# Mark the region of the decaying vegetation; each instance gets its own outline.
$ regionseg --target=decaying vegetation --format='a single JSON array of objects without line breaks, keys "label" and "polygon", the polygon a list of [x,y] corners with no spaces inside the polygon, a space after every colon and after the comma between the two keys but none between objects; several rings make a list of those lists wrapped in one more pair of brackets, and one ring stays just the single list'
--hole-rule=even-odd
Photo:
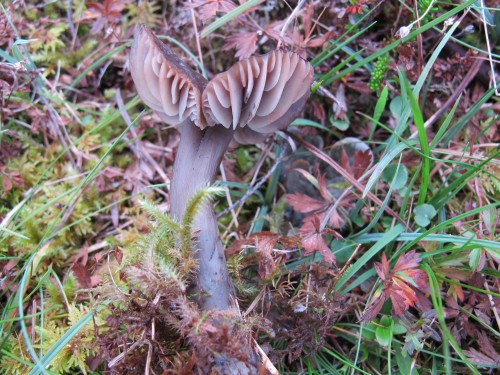
[{"label": "decaying vegetation", "polygon": [[[80,1],[63,2],[8,1],[0,7],[0,286],[1,297],[0,372],[8,374],[42,374],[339,373],[495,373],[500,366],[499,264],[500,132],[499,74],[500,10],[495,1],[326,1],[199,0],[158,2],[106,0],[102,3]],[[129,57],[135,26],[145,23],[188,66],[208,81],[244,59],[278,50],[297,54],[313,66],[314,80],[306,107],[287,129],[233,148],[224,154],[216,185],[191,192],[193,197],[172,215],[169,210],[178,204],[170,192],[174,162],[180,153],[180,134],[139,99],[130,72]],[[210,309],[199,301],[207,297],[196,285],[201,266],[196,255],[201,228],[196,216],[214,206],[237,308],[227,311]],[[247,134],[242,130],[236,139],[239,143]]]}]

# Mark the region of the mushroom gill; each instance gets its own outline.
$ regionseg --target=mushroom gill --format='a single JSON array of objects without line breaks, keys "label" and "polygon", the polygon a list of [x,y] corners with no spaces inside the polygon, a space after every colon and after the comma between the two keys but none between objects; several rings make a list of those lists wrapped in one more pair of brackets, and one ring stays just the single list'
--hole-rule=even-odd
[{"label": "mushroom gill", "polygon": [[163,121],[171,125],[179,125],[188,118],[199,126],[204,126],[204,119],[201,108],[201,94],[207,83],[206,79],[198,73],[192,70],[186,63],[176,56],[170,48],[155,37],[146,26],[140,25],[136,30],[130,56],[130,70],[139,95],[144,102],[156,112]]},{"label": "mushroom gill", "polygon": [[[262,56],[255,56],[237,63],[227,71],[219,74],[210,81],[203,93],[203,109],[208,127],[220,124],[227,128],[231,127],[236,130],[236,140],[243,143],[251,143],[256,139],[262,139],[269,134],[279,129],[285,128],[303,107],[313,80],[313,70],[311,65],[294,52],[274,51]],[[252,132],[259,133],[252,137],[250,142],[246,141]]]}]

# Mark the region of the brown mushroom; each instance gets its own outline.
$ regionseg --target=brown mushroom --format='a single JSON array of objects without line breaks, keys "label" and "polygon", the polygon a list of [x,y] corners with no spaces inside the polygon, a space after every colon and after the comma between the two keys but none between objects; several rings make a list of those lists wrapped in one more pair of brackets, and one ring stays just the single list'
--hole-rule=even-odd
[{"label": "brown mushroom", "polygon": [[130,55],[130,70],[139,95],[144,102],[155,111],[164,122],[171,125],[178,125],[189,119],[202,128],[204,123],[201,107],[201,95],[208,81],[200,74],[193,70],[172,51],[168,46],[155,37],[149,28],[141,23],[136,29]]},{"label": "brown mushroom", "polygon": [[[181,137],[174,165],[170,194],[171,213],[178,220],[183,216],[187,203],[196,191],[214,182],[222,158],[233,137],[237,142],[245,144],[262,140],[275,131],[286,127],[299,113],[307,99],[313,77],[311,65],[293,52],[275,51],[263,56],[257,56],[238,62],[229,70],[216,76],[207,84],[206,80],[181,60],[146,27],[141,25],[137,29],[130,57],[130,65],[133,79],[140,96],[166,123],[179,126]],[[233,289],[227,271],[223,247],[219,237],[218,226],[212,207],[206,206],[199,212],[195,224],[199,230],[196,255],[200,266],[197,277],[197,284],[202,306],[206,309],[226,310],[233,306]]]},{"label": "brown mushroom", "polygon": [[281,51],[274,51],[262,56],[255,56],[237,63],[227,71],[217,75],[209,83],[203,93],[203,110],[208,126],[222,126],[235,129],[237,141],[243,144],[252,144],[257,139],[263,139],[277,130],[286,128],[301,110],[307,98],[313,80],[312,67],[308,62],[302,59],[296,53]]}]

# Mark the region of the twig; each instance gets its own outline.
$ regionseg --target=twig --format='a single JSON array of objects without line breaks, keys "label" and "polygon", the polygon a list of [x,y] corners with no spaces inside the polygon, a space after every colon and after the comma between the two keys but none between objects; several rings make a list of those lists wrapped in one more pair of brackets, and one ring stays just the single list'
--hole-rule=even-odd
[{"label": "twig", "polygon": [[305,2],[305,0],[300,0],[299,2],[285,22],[281,30],[279,40],[277,47],[277,50],[281,48],[282,41],[284,37],[286,31],[293,19],[297,17],[297,14],[303,6]]},{"label": "twig", "polygon": [[224,215],[238,206],[241,205],[263,185],[270,177],[273,174],[277,167],[281,162],[284,157],[284,149],[283,149],[273,165],[267,173],[250,189],[238,200],[230,206],[216,215],[217,219]]},{"label": "twig", "polygon": [[[130,146],[132,150],[136,156],[139,160],[143,159],[149,163],[153,169],[155,169],[158,174],[167,184],[170,180],[169,179],[163,170],[153,158],[148,154],[150,153],[145,152],[140,142],[137,138],[137,134],[134,128],[131,126],[130,131],[134,139]],[[132,122],[126,110],[122,99],[120,90],[116,90],[116,101],[123,119],[124,119],[127,125],[130,126]],[[130,139],[126,134],[123,138],[127,141],[130,141]]]},{"label": "twig", "polygon": [[254,338],[253,340],[254,344],[257,349],[258,354],[260,355],[261,359],[266,371],[267,371],[267,374],[274,375],[278,375],[279,373],[275,366],[272,363],[268,357],[262,349],[255,340]]},{"label": "twig", "polygon": [[[329,156],[325,154],[320,150],[314,146],[307,142],[292,134],[290,134],[293,138],[307,150],[312,153],[317,157],[325,162],[331,166],[343,177],[349,182],[358,190],[361,192],[364,192],[365,187],[356,179],[341,166]],[[384,210],[398,221],[404,225],[407,230],[411,231],[407,224],[395,211],[390,208],[386,206]],[[371,192],[367,193],[368,198],[373,201],[381,207],[383,206],[383,202],[376,196]]]},{"label": "twig", "polygon": [[120,354],[111,360],[109,361],[108,366],[110,368],[114,367],[117,364],[124,359],[127,354],[135,349],[135,348],[143,343],[146,331],[144,330],[142,334],[142,337],[131,345],[128,349],[126,349]]},{"label": "twig", "polygon": [[[205,71],[204,67],[202,49],[201,51],[200,37],[198,31],[195,14],[194,15],[194,10],[195,9],[191,8],[191,16],[194,30],[195,34],[196,44],[202,71],[201,73],[205,75]],[[192,0],[190,0],[190,3],[192,3]]]},{"label": "twig", "polygon": [[[239,226],[237,215],[234,211],[235,210],[231,209],[232,220],[237,229]],[[227,180],[223,164],[222,162],[219,168],[220,168],[221,178],[222,176],[223,181],[227,182]],[[232,199],[230,194],[229,189],[226,189],[225,194],[226,194],[226,198],[230,206],[232,207],[233,205]]]},{"label": "twig", "polygon": [[[463,92],[469,83],[474,79],[482,64],[485,61],[477,58],[455,91],[443,105],[425,122],[424,126],[426,129],[431,126],[441,117],[443,113],[447,111],[450,106],[455,103],[457,99]],[[418,132],[414,132],[410,138],[414,138],[418,136]]]},{"label": "twig", "polygon": [[486,22],[485,13],[485,9],[484,0],[481,0],[481,11],[483,25],[485,36],[488,53],[489,60],[491,72],[491,80],[493,81],[493,85],[495,89],[495,94],[496,96],[500,96],[500,92],[498,89],[496,79],[496,74],[495,69],[493,63],[491,48],[488,31],[488,26]]}]

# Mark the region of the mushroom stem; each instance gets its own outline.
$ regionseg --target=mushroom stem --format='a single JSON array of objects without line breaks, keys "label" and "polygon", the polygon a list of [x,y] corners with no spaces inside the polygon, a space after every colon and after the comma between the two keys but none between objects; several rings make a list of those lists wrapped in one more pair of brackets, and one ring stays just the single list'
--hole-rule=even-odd
[{"label": "mushroom stem", "polygon": [[[179,221],[183,216],[188,202],[199,189],[213,184],[223,156],[234,134],[234,130],[220,126],[208,128],[204,132],[190,122],[182,125],[181,138],[176,158],[174,164],[170,195],[171,214]],[[199,297],[201,306],[207,310],[211,309],[223,311],[231,308],[234,297],[233,287],[227,269],[223,246],[220,237],[217,221],[212,206],[208,205],[200,210],[195,219],[195,228],[199,230],[197,238],[197,250],[194,254],[200,265],[197,277],[196,293]]]}]

